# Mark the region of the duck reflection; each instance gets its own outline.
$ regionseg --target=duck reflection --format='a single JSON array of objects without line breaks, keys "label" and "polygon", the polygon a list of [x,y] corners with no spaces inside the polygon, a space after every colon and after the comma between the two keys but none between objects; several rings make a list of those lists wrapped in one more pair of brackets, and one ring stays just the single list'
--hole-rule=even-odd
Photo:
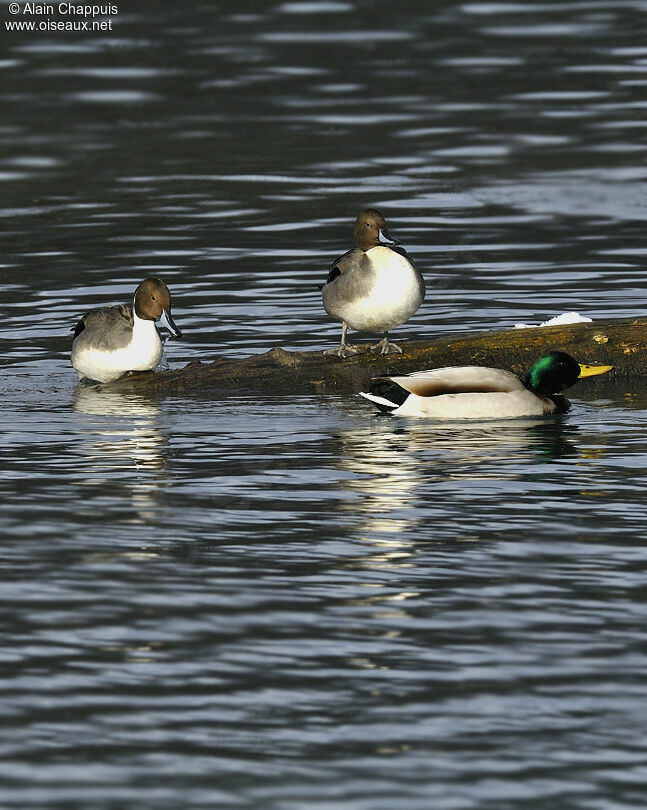
[{"label": "duck reflection", "polygon": [[[395,420],[387,416],[377,416],[369,422],[342,432],[339,436],[339,466],[353,475],[344,478],[343,486],[352,496],[339,503],[339,512],[353,514],[353,536],[366,550],[344,561],[343,566],[357,572],[355,592],[343,601],[346,605],[368,610],[372,618],[389,623],[382,636],[398,636],[399,630],[390,623],[409,619],[420,596],[407,569],[415,569],[418,564],[414,558],[432,543],[444,544],[451,536],[452,554],[482,538],[473,521],[466,521],[461,534],[460,509],[453,500],[460,481],[470,487],[514,491],[515,481],[527,474],[528,462],[541,464],[578,453],[568,437],[579,428],[561,421],[529,419],[462,424],[450,427],[421,420]],[[361,667],[383,666],[383,662],[357,658],[351,663]],[[448,520],[452,523],[449,536],[442,528]]]},{"label": "duck reflection", "polygon": [[75,391],[74,408],[76,412],[95,418],[85,422],[82,427],[86,440],[82,446],[84,454],[92,460],[94,476],[86,479],[88,485],[99,484],[101,493],[110,495],[125,482],[121,476],[116,483],[115,474],[135,473],[127,478],[127,490],[140,522],[147,522],[158,517],[160,484],[166,477],[166,461],[164,449],[170,439],[159,427],[160,408],[156,402],[140,395],[107,390],[94,386],[79,385]]},{"label": "duck reflection", "polygon": [[[483,478],[512,479],[518,476],[513,462],[531,460],[540,463],[574,455],[578,452],[569,439],[578,428],[574,425],[566,425],[559,420],[519,419],[515,420],[472,422],[449,427],[420,420],[399,421],[395,426],[393,418],[377,416],[373,425],[346,431],[341,435],[340,466],[360,475],[347,482],[350,488],[368,495],[361,510],[373,512],[388,511],[408,505],[410,497],[421,481]],[[356,508],[355,501],[343,508]]]},{"label": "duck reflection", "polygon": [[[445,488],[454,481],[475,482],[491,480],[512,481],[522,476],[529,459],[535,463],[544,463],[568,456],[577,455],[577,450],[569,440],[569,435],[578,428],[560,421],[534,419],[478,422],[450,427],[417,420],[396,421],[386,416],[377,418],[368,425],[344,431],[340,436],[339,467],[354,474],[343,485],[362,497],[341,501],[339,510],[362,515],[359,537],[376,549],[370,558],[370,565],[391,564],[399,559],[404,562],[410,551],[415,528],[422,522],[419,500],[422,490],[438,485]],[[435,511],[433,500],[426,498],[424,522],[429,521],[429,513]],[[438,514],[443,513],[443,501],[438,500]],[[476,539],[465,535],[464,540]]]}]

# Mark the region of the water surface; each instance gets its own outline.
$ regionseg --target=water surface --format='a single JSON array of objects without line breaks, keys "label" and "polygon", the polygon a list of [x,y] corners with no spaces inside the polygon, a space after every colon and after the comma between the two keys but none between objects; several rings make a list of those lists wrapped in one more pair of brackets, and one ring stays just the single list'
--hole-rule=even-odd
[{"label": "water surface", "polygon": [[384,417],[353,396],[211,392],[203,397],[154,399],[78,387],[69,362],[69,329],[90,306],[126,301],[144,275],[163,276],[174,293],[174,315],[186,338],[168,345],[167,360],[173,367],[220,352],[237,357],[271,348],[324,349],[337,341],[340,328],[324,315],[317,288],[332,260],[351,245],[353,219],[363,205],[379,206],[428,279],[428,301],[394,336],[402,340],[541,321],[569,309],[597,318],[642,314],[646,304],[645,251],[644,91],[646,80],[645,1],[538,3],[291,2],[268,4],[248,0],[233,7],[158,3],[155,13],[121,7],[110,35],[17,34],[2,29],[0,155],[3,329],[0,346],[2,600],[4,613],[0,806],[29,807],[444,809],[636,808],[646,801],[644,511],[647,391],[639,381],[592,380],[572,389],[573,409],[566,417],[456,426]]}]

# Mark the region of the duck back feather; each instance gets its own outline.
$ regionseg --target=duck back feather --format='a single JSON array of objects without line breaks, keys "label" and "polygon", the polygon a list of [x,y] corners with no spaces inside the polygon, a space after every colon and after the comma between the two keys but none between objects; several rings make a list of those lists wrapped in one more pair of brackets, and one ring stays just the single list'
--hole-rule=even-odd
[{"label": "duck back feather", "polygon": [[396,383],[410,393],[423,397],[432,397],[447,394],[472,393],[508,393],[514,391],[523,391],[527,390],[520,379],[513,373],[498,369],[474,366],[440,368],[416,372],[410,375],[381,378]]}]

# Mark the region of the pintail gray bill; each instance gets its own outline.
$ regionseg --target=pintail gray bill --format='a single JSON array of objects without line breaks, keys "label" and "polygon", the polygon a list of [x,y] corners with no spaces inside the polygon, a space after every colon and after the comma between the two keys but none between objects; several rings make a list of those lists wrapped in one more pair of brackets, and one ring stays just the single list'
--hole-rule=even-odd
[{"label": "pintail gray bill", "polygon": [[382,354],[402,353],[402,349],[388,340],[388,332],[407,321],[419,308],[425,296],[424,279],[398,241],[389,234],[386,221],[378,210],[370,208],[361,212],[356,220],[354,231],[356,246],[340,257],[332,264],[322,291],[324,309],[334,318],[343,324],[340,346],[323,352],[344,358],[348,355],[357,353],[358,349],[345,342],[348,328],[358,331],[384,333],[384,337],[374,348],[380,350]]},{"label": "pintail gray bill", "polygon": [[171,317],[171,294],[165,283],[158,278],[150,277],[140,283],[135,292],[132,307],[121,305],[93,310],[84,315],[74,329],[71,362],[79,377],[103,383],[114,381],[129,371],[140,371],[154,369],[160,361],[163,353],[162,341],[155,325],[158,319],[174,337],[180,338],[182,334]]}]

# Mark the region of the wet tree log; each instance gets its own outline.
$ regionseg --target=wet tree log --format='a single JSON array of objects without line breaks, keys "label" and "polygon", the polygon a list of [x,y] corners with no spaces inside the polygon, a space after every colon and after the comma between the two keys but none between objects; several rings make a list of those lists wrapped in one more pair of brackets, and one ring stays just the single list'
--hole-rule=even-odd
[{"label": "wet tree log", "polygon": [[259,390],[275,393],[356,392],[372,377],[387,374],[401,374],[428,368],[455,365],[478,365],[499,367],[522,375],[540,355],[556,349],[566,351],[582,363],[613,365],[614,369],[608,378],[647,376],[647,319],[620,319],[546,327],[455,335],[427,341],[402,342],[403,354],[383,357],[376,351],[360,344],[360,353],[344,360],[323,355],[322,351],[289,352],[276,347],[268,352],[240,359],[217,356],[210,362],[193,361],[183,368],[161,372],[132,373],[108,385],[113,390],[162,396],[181,395],[210,391]]}]

